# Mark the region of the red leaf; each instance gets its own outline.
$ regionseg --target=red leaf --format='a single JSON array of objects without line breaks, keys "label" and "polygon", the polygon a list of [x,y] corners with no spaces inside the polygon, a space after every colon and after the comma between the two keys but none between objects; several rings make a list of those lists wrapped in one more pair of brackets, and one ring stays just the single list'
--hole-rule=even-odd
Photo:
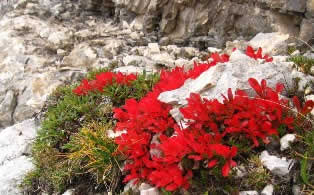
[{"label": "red leaf", "polygon": [[178,187],[175,183],[173,183],[169,185],[165,188],[167,191],[173,191],[177,189]]},{"label": "red leaf", "polygon": [[255,90],[257,94],[261,97],[264,95],[262,95],[263,93],[262,88],[259,84],[256,79],[252,78],[249,78],[248,83],[249,81],[250,86]]},{"label": "red leaf", "polygon": [[246,53],[246,55],[252,58],[255,58],[254,50],[251,46],[247,46]]},{"label": "red leaf", "polygon": [[230,168],[230,165],[227,161],[227,164],[226,162],[222,169],[222,174],[225,178],[226,177],[229,175]]},{"label": "red leaf", "polygon": [[228,97],[229,101],[233,101],[233,96],[231,88],[229,88],[228,91]]},{"label": "red leaf", "polygon": [[262,89],[265,90],[267,86],[267,83],[265,79],[262,79],[261,84]]},{"label": "red leaf", "polygon": [[256,57],[261,59],[262,57],[262,48],[260,46],[256,54]]},{"label": "red leaf", "polygon": [[301,110],[301,105],[299,100],[297,96],[294,96],[292,100],[294,104],[297,109],[298,112],[301,112],[302,108]]},{"label": "red leaf", "polygon": [[302,114],[306,115],[307,114],[312,111],[312,110],[314,107],[314,102],[311,100],[307,101],[306,101],[304,106],[302,110]]},{"label": "red leaf", "polygon": [[202,157],[198,155],[189,155],[188,158],[191,159],[198,161],[202,160]]},{"label": "red leaf", "polygon": [[281,93],[283,91],[284,87],[285,86],[281,83],[278,83],[276,86],[276,91],[277,93]]},{"label": "red leaf", "polygon": [[215,159],[208,162],[208,168],[212,168],[213,167],[217,164],[218,160]]}]

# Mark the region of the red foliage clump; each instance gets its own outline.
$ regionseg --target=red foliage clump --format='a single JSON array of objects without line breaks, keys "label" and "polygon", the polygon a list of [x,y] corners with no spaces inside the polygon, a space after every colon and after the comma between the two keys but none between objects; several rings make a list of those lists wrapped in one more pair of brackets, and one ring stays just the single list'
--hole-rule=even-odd
[{"label": "red foliage clump", "polygon": [[74,93],[79,96],[86,95],[91,91],[96,91],[103,92],[103,88],[114,83],[114,82],[121,85],[130,85],[132,81],[136,80],[137,76],[133,74],[126,75],[119,72],[118,73],[108,72],[103,72],[101,73],[96,75],[96,79],[94,80],[89,81],[86,79],[82,80],[81,84],[74,89],[73,92]]},{"label": "red foliage clump", "polygon": [[250,57],[256,59],[254,60],[259,59],[263,59],[267,62],[272,62],[273,60],[273,58],[268,56],[267,54],[263,56],[262,55],[262,48],[259,48],[256,53],[255,53],[254,49],[250,46],[247,46],[246,53],[246,55]]},{"label": "red foliage clump", "polygon": [[[160,80],[148,94],[140,100],[128,99],[124,106],[114,109],[114,116],[117,120],[115,131],[127,131],[114,140],[118,145],[118,151],[127,157],[126,164],[124,168],[128,173],[123,182],[133,181],[137,182],[144,181],[170,191],[174,191],[180,188],[188,189],[193,175],[191,167],[186,167],[184,161],[191,161],[195,164],[206,164],[206,168],[210,170],[216,167],[220,168],[222,176],[227,177],[232,167],[236,166],[235,158],[239,150],[227,140],[241,141],[248,138],[252,143],[253,147],[259,146],[260,140],[267,144],[269,135],[278,135],[277,128],[283,125],[292,130],[295,121],[290,111],[288,101],[279,97],[279,93],[283,90],[283,84],[278,84],[275,89],[268,87],[265,79],[260,82],[252,78],[247,81],[256,92],[256,96],[251,98],[243,90],[236,90],[234,94],[230,88],[226,96],[221,103],[216,99],[210,100],[201,98],[199,94],[191,94],[188,99],[188,104],[179,110],[187,120],[188,127],[184,129],[177,124],[169,113],[173,106],[158,101],[159,93],[180,88],[188,78],[195,79],[206,70],[220,62],[229,62],[229,55],[211,54],[212,61],[201,64],[195,63],[193,68],[186,72],[181,68],[177,67],[171,71],[161,71]],[[135,75],[121,77],[120,79],[109,73],[96,76],[96,80],[92,81],[83,80],[80,86],[74,92],[79,95],[83,95],[92,90],[102,91],[103,87],[114,81],[120,84],[129,84],[129,82],[136,79]],[[265,59],[268,63],[273,59],[267,55],[263,56],[261,48],[256,52],[249,46],[245,54],[255,59]],[[303,108],[295,97],[294,103],[299,111],[306,115],[314,106],[314,102],[310,101]]]}]

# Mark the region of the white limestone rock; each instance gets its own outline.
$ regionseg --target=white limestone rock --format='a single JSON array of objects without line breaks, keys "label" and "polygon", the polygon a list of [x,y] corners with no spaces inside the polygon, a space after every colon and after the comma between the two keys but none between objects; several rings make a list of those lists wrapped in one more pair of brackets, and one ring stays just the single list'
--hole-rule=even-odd
[{"label": "white limestone rock", "polygon": [[153,66],[154,64],[154,62],[148,58],[146,57],[135,55],[128,55],[124,57],[123,58],[123,62],[125,66],[129,66],[131,65],[144,67],[149,66]]},{"label": "white limestone rock", "polygon": [[153,73],[157,71],[157,70],[152,67],[149,68],[148,66],[147,68],[134,66],[130,65],[132,66],[124,66],[116,68],[112,71],[117,72],[119,72],[127,74],[131,74],[132,73],[136,74],[140,74],[144,72],[145,70],[147,74],[152,73]]},{"label": "white limestone rock", "polygon": [[287,88],[293,88],[293,78],[297,77],[301,78],[299,85],[299,89],[302,89],[309,80],[314,80],[313,76],[306,75],[293,69],[293,64],[286,62],[271,62],[267,63],[263,62],[259,62],[245,55],[239,50],[233,52],[228,63],[220,63],[204,72],[197,78],[193,80],[191,79],[187,80],[182,87],[174,90],[161,93],[159,97],[160,101],[171,104],[184,106],[187,102],[186,100],[190,95],[190,93],[200,93],[203,98],[212,99],[216,98],[221,101],[223,100],[221,94],[226,94],[230,87],[234,92],[237,89],[247,90],[248,95],[252,96],[256,94],[247,81],[250,78],[256,78],[260,83],[262,79],[266,79],[268,86],[275,87],[277,83],[281,83],[285,84]]},{"label": "white limestone rock", "polygon": [[267,185],[266,185],[263,190],[262,189],[261,195],[272,195],[274,191],[274,186],[271,184]]},{"label": "white limestone rock", "polygon": [[291,159],[289,160],[284,157],[282,158],[276,157],[278,156],[270,155],[267,151],[263,151],[260,156],[260,159],[263,165],[264,166],[268,169],[274,174],[280,176],[285,176],[289,174],[291,166],[292,167],[293,162],[295,161]]},{"label": "white limestone rock", "polygon": [[160,194],[158,188],[152,187],[151,185],[144,183],[143,183],[139,186],[140,194],[141,195],[158,195]]},{"label": "white limestone rock", "polygon": [[208,52],[213,53],[218,53],[222,51],[221,49],[215,48],[213,47],[209,47],[207,48]]},{"label": "white limestone rock", "polygon": [[150,189],[142,190],[140,191],[140,195],[160,195],[158,188],[148,188]]},{"label": "white limestone rock", "polygon": [[112,130],[108,130],[107,133],[109,138],[115,138],[120,136],[125,133],[127,133],[127,131],[123,130],[124,131],[119,131],[115,132]]},{"label": "white limestone rock", "polygon": [[26,154],[30,154],[30,145],[32,141],[36,136],[37,126],[35,123],[34,119],[29,119],[10,127],[5,128],[4,130],[0,132],[0,173],[3,177],[0,177],[0,194],[6,195],[10,195],[21,194],[21,193],[18,187],[19,183],[22,181],[22,177],[29,171],[34,167],[29,157],[25,156]]},{"label": "white limestone rock", "polygon": [[186,98],[190,97],[190,93],[200,93],[200,92],[213,87],[216,86],[218,81],[226,67],[226,64],[220,64],[211,68],[203,73],[197,78],[193,80],[192,79],[188,79],[182,87],[175,90],[169,91],[164,92],[159,95],[158,99],[163,102],[172,104],[176,104],[185,105],[187,102]]},{"label": "white limestone rock", "polygon": [[282,54],[286,54],[287,48],[287,41],[289,37],[289,35],[288,34],[284,34],[277,32],[273,32],[275,33],[258,33],[254,38],[249,41],[249,45],[256,49],[260,47],[263,49],[263,54],[275,55]]},{"label": "white limestone rock", "polygon": [[149,43],[148,45],[149,53],[150,55],[159,54],[160,54],[160,49],[158,43]]},{"label": "white limestone rock", "polygon": [[294,134],[287,134],[283,136],[280,140],[280,150],[283,151],[289,148],[291,143],[293,143],[296,139],[296,135]]},{"label": "white limestone rock", "polygon": [[160,52],[162,53],[152,55],[150,56],[151,60],[153,60],[155,63],[164,65],[170,67],[174,67],[175,58],[168,53],[166,52]]},{"label": "white limestone rock", "polygon": [[240,190],[239,195],[258,195],[260,194],[256,191],[241,191]]}]

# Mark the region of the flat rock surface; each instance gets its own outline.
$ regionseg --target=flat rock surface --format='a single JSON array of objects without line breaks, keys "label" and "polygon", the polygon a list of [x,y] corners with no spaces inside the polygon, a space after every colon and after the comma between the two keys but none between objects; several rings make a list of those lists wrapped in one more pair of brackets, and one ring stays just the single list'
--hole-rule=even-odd
[{"label": "flat rock surface", "polygon": [[20,183],[22,178],[27,172],[33,168],[33,165],[29,157],[30,153],[30,144],[34,139],[36,135],[37,127],[35,123],[34,119],[29,119],[10,127],[6,128],[0,132],[0,175],[1,173],[0,182],[0,195],[13,195],[21,193],[18,188],[18,184]]}]

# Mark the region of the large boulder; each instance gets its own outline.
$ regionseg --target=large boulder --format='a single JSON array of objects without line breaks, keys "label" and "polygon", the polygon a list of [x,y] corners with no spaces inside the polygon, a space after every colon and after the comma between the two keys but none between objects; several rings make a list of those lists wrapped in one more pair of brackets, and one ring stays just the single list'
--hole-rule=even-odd
[{"label": "large boulder", "polygon": [[260,81],[265,78],[269,86],[275,87],[277,83],[284,83],[288,89],[293,89],[293,78],[297,77],[301,78],[302,86],[299,87],[300,91],[304,87],[305,83],[314,79],[314,77],[302,74],[294,69],[292,63],[288,62],[268,62],[268,63],[257,61],[245,55],[241,51],[237,50],[230,55],[230,61],[226,63],[220,63],[204,72],[197,78],[193,80],[194,79],[187,80],[182,87],[174,90],[161,93],[159,97],[159,100],[166,103],[170,103],[174,105],[184,105],[187,103],[186,98],[190,97],[190,93],[199,93],[204,97],[211,99],[218,98],[216,99],[223,100],[221,94],[226,94],[229,88],[233,90],[240,89],[246,90],[249,94],[253,95],[253,92],[248,82],[248,78],[254,78]]}]

